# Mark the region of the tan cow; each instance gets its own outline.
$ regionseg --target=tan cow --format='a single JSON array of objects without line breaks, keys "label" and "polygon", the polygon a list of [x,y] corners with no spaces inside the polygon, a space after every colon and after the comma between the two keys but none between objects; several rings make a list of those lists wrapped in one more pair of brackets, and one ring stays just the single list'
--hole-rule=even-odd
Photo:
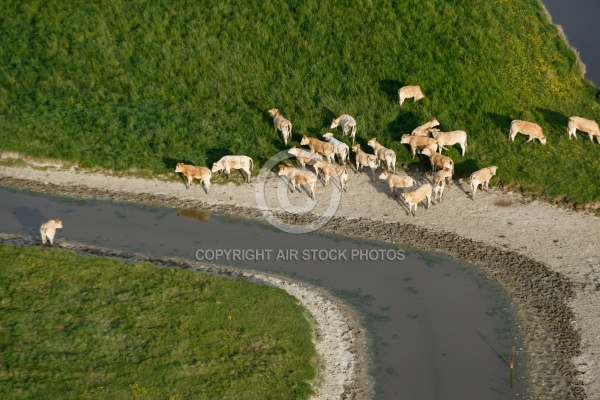
[{"label": "tan cow", "polygon": [[419,101],[425,97],[422,92],[420,86],[416,85],[412,85],[410,86],[404,86],[399,88],[398,92],[399,100],[399,104],[401,107],[405,99],[411,98],[415,101]]},{"label": "tan cow", "polygon": [[600,144],[600,128],[597,122],[595,121],[576,116],[573,116],[569,118],[568,129],[569,140],[572,136],[576,138],[576,130],[578,129],[581,131],[588,133],[589,139],[593,142],[595,136],[598,143]]},{"label": "tan cow", "polygon": [[333,145],[335,154],[337,155],[342,164],[346,164],[349,160],[349,152],[350,154],[349,146],[345,143],[333,137],[333,133],[330,132],[323,134],[325,140]]},{"label": "tan cow", "polygon": [[323,155],[326,159],[330,163],[334,162],[335,151],[333,146],[331,143],[319,140],[319,139],[311,137],[304,135],[301,140],[300,145],[308,145],[312,153],[317,153]]},{"label": "tan cow", "polygon": [[339,181],[341,190],[346,191],[346,187],[348,179],[348,173],[347,169],[345,165],[340,165],[334,164],[324,161],[317,161],[314,166],[317,171],[320,170],[323,176],[324,185],[325,187],[329,183],[330,177],[337,177]]},{"label": "tan cow", "polygon": [[44,246],[48,241],[50,245],[54,245],[53,244],[54,237],[57,229],[63,228],[62,221],[59,219],[53,219],[41,224],[40,228],[40,232],[42,243]]},{"label": "tan cow", "polygon": [[416,136],[427,137],[430,135],[429,134],[428,130],[434,127],[439,125],[439,123],[437,119],[436,118],[432,118],[432,119],[425,123],[415,128],[411,133],[411,135]]},{"label": "tan cow", "polygon": [[416,183],[414,179],[406,175],[400,175],[393,173],[389,171],[384,171],[380,174],[379,179],[386,180],[391,193],[389,197],[398,197],[396,189],[400,188],[403,189],[408,187],[412,187],[416,185]]},{"label": "tan cow", "polygon": [[481,184],[482,189],[489,189],[489,183],[492,177],[496,174],[498,166],[491,166],[479,170],[472,173],[470,177],[471,197],[472,195],[473,200],[478,187]]},{"label": "tan cow", "polygon": [[413,136],[408,134],[404,134],[401,139],[401,144],[408,144],[411,149],[412,158],[414,159],[417,150],[421,151],[426,148],[430,149],[435,152],[438,150],[437,140],[429,137]]},{"label": "tan cow", "polygon": [[366,153],[360,149],[360,144],[355,144],[357,145],[352,146],[352,151],[356,153],[355,160],[356,168],[358,172],[362,166],[369,167],[372,172],[372,181],[375,181],[375,171],[378,165],[378,160],[376,156],[371,154]]},{"label": "tan cow", "polygon": [[435,172],[433,179],[433,196],[436,202],[436,203],[441,201],[446,185],[447,179],[452,177],[452,173],[453,171],[447,168],[443,168]]},{"label": "tan cow", "polygon": [[[309,171],[296,168],[281,164],[277,173],[280,176],[286,176],[292,185],[290,189],[293,193],[293,189],[296,188],[297,190],[299,184],[303,184],[309,187],[311,193],[311,197],[314,201],[315,197],[315,191],[317,179],[317,175]],[[297,177],[303,177],[301,178],[295,178]]]},{"label": "tan cow", "polygon": [[[409,208],[409,215],[412,211],[413,216],[416,216],[416,212],[417,208],[419,202],[424,201],[428,210],[431,204],[432,191],[432,187],[428,182],[418,188],[412,191],[401,193],[401,196],[407,204]],[[412,210],[414,206],[414,211]]]},{"label": "tan cow", "polygon": [[205,189],[208,195],[211,184],[211,178],[212,174],[211,170],[206,167],[201,166],[187,165],[183,163],[177,163],[175,170],[176,173],[180,173],[187,178],[186,185],[186,189],[192,185],[194,179],[199,180]]},{"label": "tan cow", "polygon": [[462,154],[460,155],[464,156],[467,150],[467,134],[465,131],[459,130],[447,132],[443,132],[434,128],[429,130],[429,132],[433,138],[437,140],[439,148],[438,149],[441,154],[442,149],[447,150],[444,146],[451,146],[457,144],[461,145]]},{"label": "tan cow", "polygon": [[292,135],[292,126],[291,122],[282,116],[277,108],[273,108],[268,111],[269,115],[273,118],[274,126],[275,131],[281,131],[284,141],[284,143],[287,147],[287,141]]},{"label": "tan cow", "polygon": [[385,162],[388,170],[395,172],[396,156],[395,152],[391,149],[385,147],[379,143],[378,143],[376,138],[373,138],[368,141],[368,145],[373,148],[374,153],[378,159]]},{"label": "tan cow", "polygon": [[541,144],[545,145],[547,143],[547,139],[542,129],[538,124],[526,121],[518,120],[512,120],[510,130],[509,139],[513,141],[517,133],[521,133],[529,137],[528,143],[535,139],[539,140]]},{"label": "tan cow", "polygon": [[352,144],[354,144],[356,133],[356,123],[355,119],[351,116],[347,114],[343,114],[333,120],[330,128],[333,129],[341,125],[344,136],[350,135],[352,140]]},{"label": "tan cow", "polygon": [[421,153],[429,157],[433,172],[435,173],[438,168],[442,169],[443,168],[449,168],[453,173],[454,169],[454,164],[453,160],[449,157],[443,155],[428,148],[424,148]]},{"label": "tan cow", "polygon": [[[314,166],[316,162],[324,160],[323,156],[319,154],[300,148],[294,146],[287,150],[290,154],[294,155],[300,164],[303,168],[308,165]],[[316,170],[317,174],[318,176],[318,170]]]},{"label": "tan cow", "polygon": [[224,169],[229,181],[230,175],[230,169],[237,169],[242,170],[246,172],[246,182],[249,182],[251,176],[251,172],[253,167],[253,161],[250,157],[242,155],[228,155],[223,157],[212,165],[212,173],[218,172]]}]

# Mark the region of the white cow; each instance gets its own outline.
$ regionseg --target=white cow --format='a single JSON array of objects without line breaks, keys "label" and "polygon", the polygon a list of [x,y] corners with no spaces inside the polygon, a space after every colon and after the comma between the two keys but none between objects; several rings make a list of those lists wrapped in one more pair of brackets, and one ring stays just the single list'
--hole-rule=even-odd
[{"label": "white cow", "polygon": [[350,135],[352,140],[352,144],[354,144],[356,133],[356,123],[355,119],[351,116],[347,114],[343,114],[333,120],[330,128],[333,129],[341,125],[344,136]]},{"label": "white cow", "polygon": [[59,219],[53,219],[41,224],[40,229],[41,241],[45,245],[48,241],[50,245],[54,245],[53,244],[54,237],[57,229],[63,228],[62,221]]},{"label": "white cow", "polygon": [[251,176],[251,172],[253,167],[253,161],[250,157],[242,155],[228,155],[223,157],[212,165],[212,173],[214,173],[224,169],[229,181],[230,175],[230,169],[238,169],[242,170],[246,172],[246,182],[249,182]]},{"label": "white cow", "polygon": [[593,142],[595,136],[598,143],[600,143],[600,128],[597,122],[591,120],[576,116],[573,116],[569,118],[568,129],[569,140],[572,136],[576,138],[576,130],[578,129],[581,131],[588,133],[589,138]]},{"label": "white cow", "polygon": [[422,92],[420,86],[414,85],[410,86],[405,86],[400,88],[398,92],[399,98],[399,104],[401,107],[405,99],[412,98],[416,101],[423,99],[425,97]]},{"label": "white cow", "polygon": [[322,135],[325,140],[333,145],[335,154],[337,155],[342,164],[346,164],[349,160],[349,154],[350,152],[349,147],[346,143],[342,142],[337,139],[333,137],[333,133],[329,132]]}]

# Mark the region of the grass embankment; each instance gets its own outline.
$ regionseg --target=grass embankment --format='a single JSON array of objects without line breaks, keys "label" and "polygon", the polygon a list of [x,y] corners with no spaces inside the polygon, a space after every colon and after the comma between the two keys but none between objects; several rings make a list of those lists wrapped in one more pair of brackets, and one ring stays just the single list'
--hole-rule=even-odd
[{"label": "grass embankment", "polygon": [[[397,152],[400,164],[427,169],[427,160],[411,160],[408,149],[399,143],[400,136],[435,116],[444,130],[467,130],[470,150],[464,159],[456,148],[447,153],[455,160],[459,178],[483,166],[499,165],[497,183],[573,203],[600,202],[600,146],[581,138],[569,141],[566,132],[568,117],[576,115],[600,121],[600,106],[596,101],[597,89],[582,79],[575,54],[568,48],[555,27],[549,24],[538,0],[465,1],[427,0],[391,2],[294,1],[290,2],[157,1],[65,2],[54,0],[27,0],[0,4],[0,142],[3,149],[119,170],[131,168],[170,173],[178,161],[208,166],[224,154],[247,154],[260,164],[284,147],[280,134],[274,132],[266,110],[276,106],[294,125],[293,144],[298,144],[302,133],[317,137],[326,132],[333,117],[346,112],[358,119],[358,140],[367,151],[366,141],[372,136]],[[548,135],[548,146],[527,142],[521,134],[514,144],[507,139],[510,123],[514,118],[538,122]],[[396,97],[399,86],[419,83],[428,97],[421,102],[408,101],[400,110]]]},{"label": "grass embankment", "polygon": [[22,248],[0,245],[0,380],[0,399],[213,399],[306,399],[312,391],[307,382],[315,378],[316,354],[311,340],[312,328],[303,310],[292,296],[279,289],[251,283],[175,269],[163,269],[147,264],[135,264],[106,259],[78,256],[67,250],[38,247]]}]

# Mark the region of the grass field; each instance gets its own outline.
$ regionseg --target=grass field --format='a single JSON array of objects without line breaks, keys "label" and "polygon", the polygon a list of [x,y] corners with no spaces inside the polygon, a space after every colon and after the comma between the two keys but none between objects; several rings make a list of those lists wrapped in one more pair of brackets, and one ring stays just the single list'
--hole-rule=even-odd
[{"label": "grass field", "polygon": [[[459,178],[483,166],[499,165],[497,184],[572,203],[600,202],[600,146],[579,135],[579,140],[568,140],[566,129],[568,117],[575,115],[600,121],[600,106],[596,99],[599,90],[583,79],[575,56],[548,21],[538,0],[497,0],[315,1],[234,2],[228,1],[89,1],[27,0],[0,3],[0,148],[39,157],[57,158],[117,170],[140,169],[158,173],[171,172],[177,162],[210,165],[224,154],[247,154],[260,164],[284,147],[280,133],[275,133],[266,110],[275,106],[294,124],[292,145],[299,143],[302,134],[318,136],[328,131],[331,120],[342,112],[352,114],[358,122],[358,141],[367,151],[366,141],[373,136],[397,152],[400,165],[427,169],[428,160],[411,160],[408,149],[399,143],[400,136],[435,116],[445,131],[463,129],[469,134],[469,151],[464,159],[456,148],[447,153],[455,160]],[[548,137],[548,146],[527,142],[521,134],[514,143],[508,141],[509,125],[514,118],[540,123]],[[423,101],[398,107],[397,89],[406,84],[420,84],[427,97]]]},{"label": "grass field", "polygon": [[0,245],[0,383],[0,399],[307,399],[312,392],[308,382],[315,380],[317,355],[312,341],[313,329],[295,298],[277,288],[176,269],[163,269],[147,264],[135,264],[106,259],[78,256],[70,251],[43,247],[25,248]]}]

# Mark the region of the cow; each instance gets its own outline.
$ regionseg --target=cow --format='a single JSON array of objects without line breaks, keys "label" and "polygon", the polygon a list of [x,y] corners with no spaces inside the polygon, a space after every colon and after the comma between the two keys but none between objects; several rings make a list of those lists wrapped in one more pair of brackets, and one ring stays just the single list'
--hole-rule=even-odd
[{"label": "cow", "polygon": [[435,172],[433,176],[433,197],[437,203],[441,201],[446,185],[447,179],[452,177],[453,171],[447,168],[443,168]]},{"label": "cow", "polygon": [[54,237],[57,229],[63,228],[62,221],[59,219],[52,219],[40,225],[40,233],[43,246],[47,244],[47,241],[50,245],[54,245],[53,244]]},{"label": "cow", "polygon": [[345,143],[333,137],[333,133],[329,132],[324,134],[323,133],[323,138],[328,142],[332,144],[334,148],[334,152],[338,157],[341,163],[345,165],[349,160],[349,155],[350,151],[349,146]]},{"label": "cow", "polygon": [[576,130],[578,129],[581,131],[588,133],[589,139],[593,142],[595,136],[598,143],[600,144],[600,129],[598,123],[595,121],[576,116],[572,116],[569,120],[568,125],[568,130],[569,140],[572,136],[576,138]]},{"label": "cow", "polygon": [[[323,156],[317,153],[312,152],[304,149],[293,146],[289,150],[288,148],[288,153],[294,155],[302,167],[304,168],[306,164],[310,165],[314,167],[315,163],[318,161],[324,160]],[[318,171],[315,167],[317,174],[318,176]]]},{"label": "cow", "polygon": [[376,138],[373,138],[368,141],[368,145],[373,148],[374,153],[378,159],[385,162],[388,170],[395,172],[396,156],[395,152],[391,149],[385,147],[379,143],[378,143]]},{"label": "cow", "polygon": [[211,184],[211,178],[212,174],[211,170],[206,167],[190,165],[187,165],[183,163],[178,163],[175,168],[175,172],[183,174],[188,180],[185,182],[187,190],[192,184],[194,179],[198,179],[201,183],[205,189],[208,195]]},{"label": "cow", "polygon": [[350,135],[352,142],[353,146],[354,144],[356,133],[356,123],[355,119],[351,116],[347,114],[343,114],[333,120],[330,128],[333,129],[341,125],[344,136]]},{"label": "cow", "polygon": [[287,141],[292,135],[292,126],[291,122],[282,116],[277,108],[273,108],[268,111],[269,115],[273,118],[274,126],[275,131],[281,131],[283,137],[284,143],[287,147]]},{"label": "cow", "polygon": [[360,149],[360,144],[355,144],[357,145],[352,146],[352,151],[356,153],[355,159],[357,171],[360,171],[361,166],[370,167],[372,174],[372,181],[375,181],[375,171],[378,165],[378,160],[376,156],[365,152]]},{"label": "cow", "polygon": [[453,160],[449,157],[443,155],[428,148],[423,148],[422,153],[430,158],[430,162],[432,167],[432,171],[435,173],[438,168],[442,169],[443,168],[448,168],[453,174],[454,168],[454,164]]},{"label": "cow", "polygon": [[304,135],[301,140],[300,145],[308,145],[311,152],[320,154],[324,156],[328,162],[334,162],[335,151],[333,146],[331,143],[319,140],[320,139],[309,137]]},{"label": "cow", "polygon": [[379,179],[386,180],[391,193],[389,197],[398,197],[396,189],[401,188],[413,187],[416,183],[414,179],[406,175],[400,175],[393,173],[389,171],[384,171],[380,174]]},{"label": "cow", "polygon": [[411,149],[412,158],[414,159],[417,150],[421,151],[426,148],[428,148],[435,152],[438,151],[438,147],[437,140],[429,137],[413,136],[408,134],[404,134],[401,139],[401,144],[408,144]]},{"label": "cow", "polygon": [[[308,186],[310,190],[312,199],[315,200],[315,190],[317,179],[317,175],[309,171],[296,168],[281,164],[278,170],[277,175],[282,176],[286,176],[292,185],[290,189],[293,193],[293,189],[298,187],[296,186],[300,184],[304,184]],[[293,179],[297,176],[302,176],[304,179],[299,178]]]},{"label": "cow", "polygon": [[228,155],[223,157],[212,165],[212,173],[220,171],[224,169],[229,181],[230,175],[230,169],[238,169],[242,170],[246,172],[246,182],[250,182],[251,173],[253,166],[253,161],[250,157],[243,155]]},{"label": "cow", "polygon": [[509,139],[513,141],[517,133],[521,133],[527,136],[529,136],[529,140],[526,142],[530,142],[537,138],[543,146],[547,143],[547,139],[542,129],[538,124],[531,122],[519,120],[512,120],[510,128]]},{"label": "cow", "polygon": [[428,137],[429,135],[428,129],[438,126],[439,124],[438,120],[436,118],[432,118],[432,119],[425,123],[415,128],[411,133],[411,135],[416,136]]},{"label": "cow", "polygon": [[[417,208],[419,202],[424,201],[428,210],[431,204],[432,191],[432,187],[428,182],[416,189],[408,192],[401,193],[401,196],[408,206],[409,210],[408,214],[412,213],[415,217]],[[414,206],[414,211],[412,210]]]},{"label": "cow", "polygon": [[496,174],[498,166],[491,166],[479,170],[472,173],[470,177],[471,196],[473,200],[477,189],[481,183],[482,190],[485,189],[487,190],[489,187],[489,183],[492,177]]},{"label": "cow", "polygon": [[441,154],[442,149],[448,150],[444,146],[451,146],[457,144],[461,145],[462,154],[460,155],[464,156],[467,150],[467,132],[460,130],[445,132],[440,131],[437,129],[433,128],[428,130],[433,138],[437,140],[438,144],[438,149]]},{"label": "cow", "polygon": [[323,182],[326,187],[328,183],[331,176],[337,177],[340,183],[340,189],[346,192],[346,187],[348,179],[348,173],[347,169],[345,165],[340,165],[334,164],[324,161],[317,161],[314,166],[317,171],[320,170],[323,176]]},{"label": "cow", "polygon": [[405,99],[411,98],[415,101],[419,101],[425,97],[421,90],[420,86],[414,85],[409,86],[404,86],[399,88],[398,92],[399,100],[399,104],[401,107]]}]

